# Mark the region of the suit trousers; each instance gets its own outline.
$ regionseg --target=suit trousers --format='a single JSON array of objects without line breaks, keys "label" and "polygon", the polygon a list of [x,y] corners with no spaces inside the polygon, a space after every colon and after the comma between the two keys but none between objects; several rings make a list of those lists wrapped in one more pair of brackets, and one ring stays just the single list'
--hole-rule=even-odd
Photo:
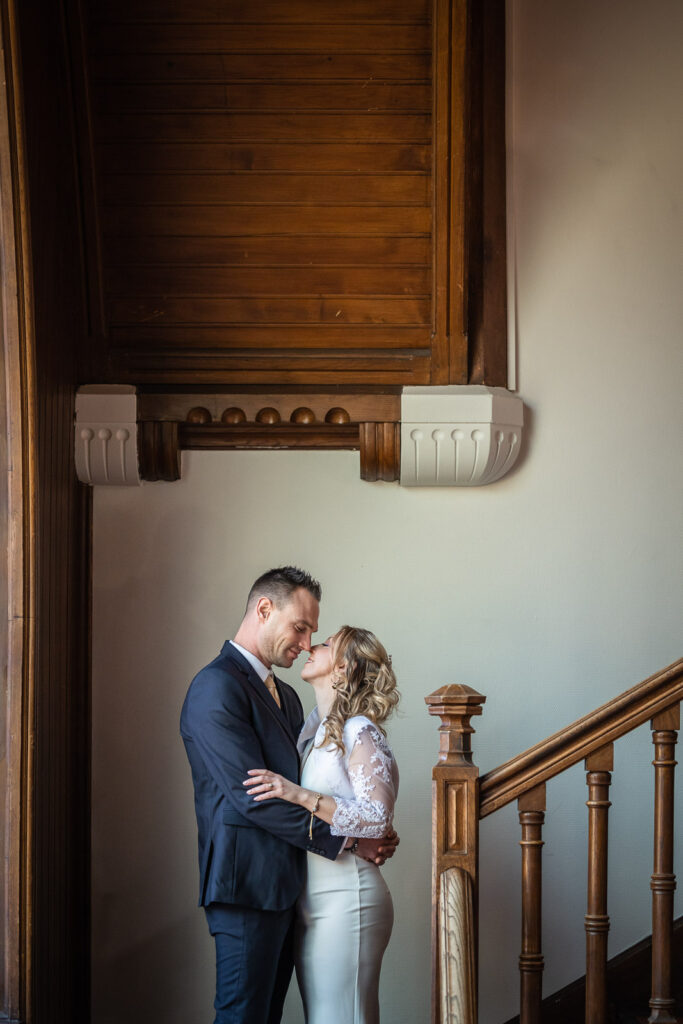
[{"label": "suit trousers", "polygon": [[216,945],[216,988],[214,1024],[280,1024],[284,1001],[293,971],[293,940],[295,907],[280,911],[268,911],[255,908],[213,903],[205,908],[208,924]]}]

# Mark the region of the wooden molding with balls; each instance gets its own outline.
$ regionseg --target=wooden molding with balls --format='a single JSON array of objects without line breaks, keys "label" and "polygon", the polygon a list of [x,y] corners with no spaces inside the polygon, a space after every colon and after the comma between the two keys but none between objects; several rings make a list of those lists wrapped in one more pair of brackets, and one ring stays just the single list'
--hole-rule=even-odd
[{"label": "wooden molding with balls", "polygon": [[143,480],[179,480],[181,450],[290,449],[315,450],[360,450],[361,479],[369,481],[396,481],[400,476],[400,394],[340,394],[332,392],[328,394],[243,393],[233,394],[138,394],[139,451],[140,473]]}]

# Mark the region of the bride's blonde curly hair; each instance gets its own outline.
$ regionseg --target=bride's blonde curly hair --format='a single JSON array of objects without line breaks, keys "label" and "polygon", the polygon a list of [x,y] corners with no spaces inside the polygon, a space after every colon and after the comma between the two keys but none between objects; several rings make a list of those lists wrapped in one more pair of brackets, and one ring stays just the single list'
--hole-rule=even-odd
[{"label": "bride's blonde curly hair", "polygon": [[383,646],[372,632],[364,629],[345,625],[336,634],[333,641],[332,663],[333,667],[333,684],[336,694],[325,721],[325,732],[320,746],[332,745],[344,753],[343,731],[345,723],[351,716],[364,715],[377,725],[381,732],[386,735],[382,724],[398,704],[400,697],[390,658]]}]

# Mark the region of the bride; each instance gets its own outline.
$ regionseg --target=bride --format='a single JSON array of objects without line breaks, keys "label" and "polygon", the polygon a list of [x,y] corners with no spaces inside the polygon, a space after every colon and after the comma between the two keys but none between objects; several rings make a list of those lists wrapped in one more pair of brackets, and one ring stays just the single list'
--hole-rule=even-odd
[{"label": "bride", "polygon": [[[328,823],[334,836],[380,838],[391,827],[398,784],[398,770],[381,725],[400,700],[390,658],[377,638],[367,630],[346,626],[313,649],[300,675],[314,688],[317,705],[304,724],[298,744],[303,764],[301,786],[263,768],[249,771],[245,783],[256,802],[276,798],[304,806],[314,816]],[[356,840],[333,861],[309,852],[307,885],[298,903],[296,966],[307,1024],[376,1024],[379,1020],[378,986],[381,963],[393,926],[393,908],[390,894],[378,867],[353,855],[357,846]]]}]

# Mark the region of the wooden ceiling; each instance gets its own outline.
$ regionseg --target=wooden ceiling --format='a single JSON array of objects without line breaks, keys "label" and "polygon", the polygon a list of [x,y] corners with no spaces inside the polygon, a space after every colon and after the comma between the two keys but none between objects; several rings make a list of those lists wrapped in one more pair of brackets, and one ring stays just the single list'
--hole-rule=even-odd
[{"label": "wooden ceiling", "polygon": [[486,50],[502,38],[503,4],[462,0],[98,0],[85,0],[82,23],[71,27],[80,133],[91,331],[83,362],[85,382],[121,381],[146,386],[395,389],[405,384],[462,383],[475,379],[504,384],[504,348],[504,192],[503,51]]}]

